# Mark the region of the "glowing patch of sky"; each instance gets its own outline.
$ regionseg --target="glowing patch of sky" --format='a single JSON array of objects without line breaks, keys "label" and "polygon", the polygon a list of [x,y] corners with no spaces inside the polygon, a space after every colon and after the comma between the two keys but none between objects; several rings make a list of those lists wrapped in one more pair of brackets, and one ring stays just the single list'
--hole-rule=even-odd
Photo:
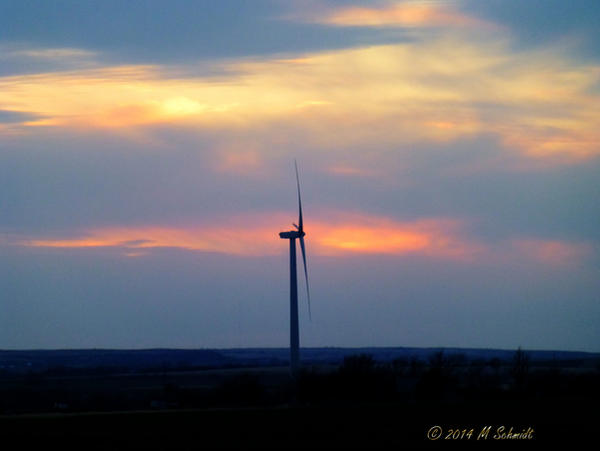
[{"label": "glowing patch of sky", "polygon": [[562,54],[547,51],[511,54],[506,44],[495,42],[472,43],[454,35],[421,43],[381,46],[307,55],[301,61],[277,60],[227,63],[232,75],[214,78],[173,78],[159,67],[127,66],[80,71],[0,78],[0,109],[39,117],[8,128],[40,126],[124,128],[155,123],[179,123],[190,126],[231,128],[265,126],[288,122],[305,129],[309,138],[318,143],[339,147],[368,142],[377,137],[377,142],[445,141],[482,133],[495,133],[509,147],[537,157],[560,156],[577,160],[600,153],[597,124],[600,119],[600,102],[592,88],[600,81],[600,66],[569,64]]}]

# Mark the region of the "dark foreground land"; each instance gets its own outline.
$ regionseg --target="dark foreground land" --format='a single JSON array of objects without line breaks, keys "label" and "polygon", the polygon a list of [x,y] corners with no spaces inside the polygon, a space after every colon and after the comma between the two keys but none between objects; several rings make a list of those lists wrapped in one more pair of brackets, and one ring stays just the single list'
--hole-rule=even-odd
[{"label": "dark foreground land", "polygon": [[[392,404],[363,404],[291,407],[239,408],[77,414],[63,414],[11,417],[0,420],[4,443],[19,444],[18,449],[50,448],[89,449],[298,449],[410,449],[458,446],[526,447],[537,450],[539,445],[557,444],[575,446],[593,442],[597,430],[593,410],[586,413],[584,403],[563,400],[559,402],[453,402],[427,401]],[[435,439],[437,432],[436,425],[443,429],[438,440],[428,440],[428,432]],[[523,438],[507,438],[510,427]]]},{"label": "dark foreground land", "polygon": [[31,445],[54,449],[315,449],[400,449],[485,446],[538,449],[539,445],[577,445],[595,442],[598,403],[600,399],[600,361],[597,354],[548,354],[518,351],[485,354],[443,350],[429,350],[418,353],[348,353],[307,365],[294,381],[285,366],[279,366],[270,357],[259,365],[234,368],[229,360],[199,366],[177,354],[177,364],[167,358],[170,353],[161,349],[162,366],[146,354],[143,359],[118,360],[119,366],[92,352],[56,351],[41,355],[0,352],[0,436],[7,449],[31,449]]}]

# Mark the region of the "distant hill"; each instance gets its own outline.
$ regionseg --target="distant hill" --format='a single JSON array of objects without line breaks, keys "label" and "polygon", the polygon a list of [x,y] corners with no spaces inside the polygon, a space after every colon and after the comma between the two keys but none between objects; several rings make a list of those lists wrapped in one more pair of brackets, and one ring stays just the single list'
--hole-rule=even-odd
[{"label": "distant hill", "polygon": [[[0,350],[0,372],[9,373],[43,372],[53,370],[89,370],[101,368],[117,368],[126,371],[161,371],[179,369],[189,369],[287,365],[289,361],[289,348],[240,348],[236,349],[153,349],[131,350],[99,349],[55,350]],[[346,356],[361,354],[369,354],[378,362],[390,362],[398,359],[427,361],[433,354],[441,352],[448,357],[455,356],[465,361],[498,359],[502,361],[510,361],[516,350],[452,348],[373,347],[353,348],[322,347],[324,348],[301,348],[302,363],[306,365],[331,364],[340,364]],[[595,353],[564,351],[526,351],[531,362],[554,362],[558,364],[570,363],[570,366],[597,366],[600,359],[600,353]]]},{"label": "distant hill", "polygon": [[39,372],[54,369],[76,369],[119,368],[132,371],[149,370],[154,369],[159,370],[180,367],[217,367],[230,365],[234,362],[219,352],[211,350],[159,349],[127,350],[99,349],[81,349],[79,350],[39,350],[17,351],[0,351],[0,370],[18,372]]}]

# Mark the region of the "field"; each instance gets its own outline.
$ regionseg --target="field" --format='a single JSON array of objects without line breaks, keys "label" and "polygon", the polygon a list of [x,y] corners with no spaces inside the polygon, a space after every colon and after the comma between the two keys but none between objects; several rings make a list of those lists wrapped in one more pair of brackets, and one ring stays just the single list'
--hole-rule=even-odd
[{"label": "field", "polygon": [[272,366],[204,368],[176,367],[151,368],[69,367],[50,368],[37,372],[4,371],[0,380],[0,425],[3,439],[21,445],[57,445],[82,449],[281,449],[314,447],[372,449],[377,448],[398,449],[409,444],[411,448],[478,444],[531,447],[536,443],[584,444],[596,428],[594,412],[600,398],[600,376],[595,355],[587,359],[531,360],[529,354],[516,352],[509,360],[496,359],[484,360],[436,351],[426,359],[379,361],[365,353],[345,356],[340,363],[323,363],[306,366],[297,379],[293,381],[286,366]]},{"label": "field", "polygon": [[[465,445],[476,442],[489,444],[504,443],[509,440],[495,440],[500,427],[504,426],[506,431],[513,426],[515,433],[533,429],[532,439],[510,439],[522,445],[562,443],[574,445],[583,443],[594,434],[595,426],[593,417],[584,410],[588,405],[580,401],[524,402],[498,400],[493,402],[457,402],[427,401],[385,404],[350,404],[295,407],[291,406],[270,407],[120,412],[77,414],[52,414],[3,417],[1,421],[4,439],[22,445],[66,445],[84,449],[208,449],[217,448],[258,449],[262,448],[281,449],[310,447],[377,449],[381,448],[428,447],[460,442]],[[427,440],[427,432],[436,424],[443,428],[442,436],[437,441]],[[473,430],[472,435],[452,440],[447,436],[454,430]],[[493,426],[487,438],[478,437],[487,426]]]}]

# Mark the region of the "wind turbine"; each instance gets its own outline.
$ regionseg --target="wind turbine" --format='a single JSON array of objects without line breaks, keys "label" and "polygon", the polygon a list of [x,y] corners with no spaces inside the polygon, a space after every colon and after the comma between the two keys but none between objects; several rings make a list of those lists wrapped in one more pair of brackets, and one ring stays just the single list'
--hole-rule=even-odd
[{"label": "wind turbine", "polygon": [[307,294],[309,318],[311,318],[310,301],[310,295],[308,281],[304,236],[302,208],[300,190],[300,186],[297,163],[294,161],[298,195],[299,215],[298,224],[293,224],[296,230],[279,233],[280,239],[289,239],[290,253],[290,369],[293,377],[296,377],[299,369],[299,330],[298,307],[297,268],[296,267],[296,240],[299,240],[302,254]]}]

